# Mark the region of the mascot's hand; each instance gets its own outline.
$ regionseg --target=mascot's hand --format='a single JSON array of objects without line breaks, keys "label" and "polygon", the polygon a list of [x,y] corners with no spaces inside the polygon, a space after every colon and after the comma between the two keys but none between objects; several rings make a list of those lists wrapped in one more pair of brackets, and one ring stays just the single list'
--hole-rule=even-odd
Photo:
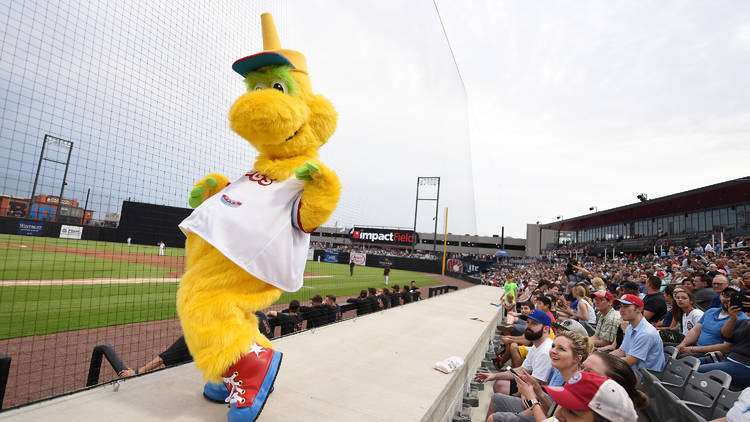
[{"label": "mascot's hand", "polygon": [[317,173],[321,170],[318,166],[308,161],[305,165],[295,170],[295,175],[298,180],[302,180],[309,181],[313,180],[312,175]]},{"label": "mascot's hand", "polygon": [[207,175],[200,181],[196,183],[190,193],[189,204],[193,209],[197,207],[210,197],[224,188],[229,182],[228,178],[223,175],[214,173]]}]

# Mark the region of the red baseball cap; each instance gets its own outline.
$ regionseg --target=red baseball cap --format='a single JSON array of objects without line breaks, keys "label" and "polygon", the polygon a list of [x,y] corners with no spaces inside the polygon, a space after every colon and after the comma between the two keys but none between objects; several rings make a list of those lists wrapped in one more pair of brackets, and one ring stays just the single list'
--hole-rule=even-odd
[{"label": "red baseball cap", "polygon": [[637,422],[638,416],[632,402],[624,388],[610,378],[587,372],[576,372],[564,386],[541,386],[557,404],[567,409],[579,411],[590,410],[613,422]]},{"label": "red baseball cap", "polygon": [[642,309],[644,308],[644,304],[642,300],[637,296],[630,294],[626,294],[617,299],[620,303],[631,305],[631,304],[637,306]]},{"label": "red baseball cap", "polygon": [[605,299],[612,303],[614,299],[613,295],[608,291],[600,290],[595,292],[594,291],[593,295],[599,298]]}]

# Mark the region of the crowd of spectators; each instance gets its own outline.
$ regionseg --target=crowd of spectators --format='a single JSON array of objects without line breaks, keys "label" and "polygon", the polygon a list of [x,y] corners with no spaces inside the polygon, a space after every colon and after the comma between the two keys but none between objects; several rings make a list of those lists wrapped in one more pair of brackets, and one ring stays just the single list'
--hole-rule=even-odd
[{"label": "crowd of spectators", "polygon": [[[622,255],[616,259],[582,256],[580,261],[573,259],[540,260],[530,264],[496,269],[486,278],[493,284],[504,287],[502,302],[507,311],[505,320],[497,329],[504,334],[495,348],[494,366],[500,372],[476,374],[476,380],[483,382],[492,381],[494,391],[487,417],[488,421],[542,421],[553,415],[560,420],[570,420],[570,412],[591,412],[593,420],[648,420],[643,410],[648,406],[648,399],[639,388],[640,368],[658,372],[665,368],[664,346],[675,346],[679,357],[690,355],[700,359],[699,373],[720,369],[731,376],[732,388],[750,397],[750,262],[745,242],[735,239],[724,245],[716,245],[672,248],[663,253],[640,256]],[[591,395],[607,383],[608,387],[605,400],[606,408],[594,408],[584,400],[574,403],[565,393]],[[592,384],[583,391],[580,383]],[[611,378],[618,387],[606,380]]]},{"label": "crowd of spectators", "polygon": [[429,260],[436,260],[440,259],[438,255],[430,251],[417,250],[413,250],[409,248],[384,247],[380,247],[361,245],[355,245],[335,244],[324,242],[311,242],[311,248],[334,252],[361,253],[369,255],[398,257]]}]

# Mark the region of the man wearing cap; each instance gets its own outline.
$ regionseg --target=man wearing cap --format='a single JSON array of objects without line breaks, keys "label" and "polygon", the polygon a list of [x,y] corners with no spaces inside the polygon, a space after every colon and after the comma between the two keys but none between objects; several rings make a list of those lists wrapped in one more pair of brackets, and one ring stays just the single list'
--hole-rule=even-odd
[{"label": "man wearing cap", "polygon": [[595,332],[592,338],[595,346],[599,348],[610,346],[607,350],[613,350],[618,328],[621,322],[621,317],[619,312],[612,307],[612,303],[614,299],[613,295],[608,291],[598,291],[593,294],[593,299],[596,310],[599,311],[600,315],[595,328]]},{"label": "man wearing cap", "polygon": [[[687,355],[702,356],[716,351],[726,354],[730,353],[732,344],[723,339],[721,333],[721,329],[727,321],[729,317],[729,307],[732,294],[741,294],[741,289],[733,285],[725,288],[720,295],[720,308],[711,308],[706,311],[696,325],[686,334],[684,338],[676,347],[680,355]],[[748,319],[744,313],[740,313],[737,318],[740,320]]]},{"label": "man wearing cap", "polygon": [[[546,313],[536,309],[526,316],[527,322],[527,327],[524,333],[524,337],[532,342],[532,346],[528,348],[528,354],[522,365],[518,368],[513,368],[519,371],[522,367],[535,378],[543,382],[547,382],[551,368],[551,363],[549,352],[552,346],[552,341],[549,337],[551,325],[551,321],[549,317]],[[495,381],[494,388],[494,392],[506,395],[514,393],[516,389],[512,382],[514,378],[510,371],[506,371],[492,374],[486,373],[477,373],[476,380],[482,382]],[[491,407],[492,412],[488,414],[494,413],[494,408]]]},{"label": "man wearing cap", "polygon": [[619,349],[612,352],[613,355],[621,357],[632,367],[637,371],[641,367],[658,371],[663,369],[665,362],[663,350],[663,343],[658,332],[643,316],[644,305],[642,300],[633,294],[626,294],[617,300],[621,304],[620,309],[621,318],[630,324],[625,331],[624,339]]}]

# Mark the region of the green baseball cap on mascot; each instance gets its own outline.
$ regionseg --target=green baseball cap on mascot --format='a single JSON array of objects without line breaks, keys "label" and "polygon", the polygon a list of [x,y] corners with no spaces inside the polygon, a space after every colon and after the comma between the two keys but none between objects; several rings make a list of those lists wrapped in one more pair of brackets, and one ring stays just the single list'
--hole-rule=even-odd
[{"label": "green baseball cap on mascot", "polygon": [[281,48],[281,43],[272,17],[270,13],[262,13],[261,18],[264,51],[240,59],[234,62],[232,69],[245,78],[249,72],[273,65],[282,65],[291,66],[293,70],[307,74],[306,58],[302,53],[292,50]]}]

